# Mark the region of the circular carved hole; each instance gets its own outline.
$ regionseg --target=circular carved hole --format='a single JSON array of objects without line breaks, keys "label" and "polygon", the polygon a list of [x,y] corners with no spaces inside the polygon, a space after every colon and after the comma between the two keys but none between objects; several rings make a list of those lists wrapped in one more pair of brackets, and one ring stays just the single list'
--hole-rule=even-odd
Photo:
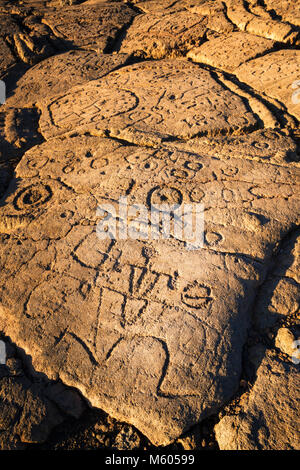
[{"label": "circular carved hole", "polygon": [[15,209],[22,211],[31,210],[45,203],[52,197],[52,193],[51,189],[48,185],[36,184],[23,189],[17,195],[14,200],[14,205]]}]

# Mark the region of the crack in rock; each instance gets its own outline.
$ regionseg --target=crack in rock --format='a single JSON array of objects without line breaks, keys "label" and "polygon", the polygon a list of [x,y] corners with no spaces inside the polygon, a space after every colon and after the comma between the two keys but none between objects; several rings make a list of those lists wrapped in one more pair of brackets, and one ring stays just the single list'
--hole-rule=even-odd
[{"label": "crack in rock", "polygon": [[[294,351],[299,334],[299,56],[299,18],[296,0],[235,1],[175,0],[117,1],[29,0],[3,1],[0,6],[0,78],[5,81],[7,95],[0,111],[0,449],[94,448],[191,450],[198,449],[294,449],[300,446],[296,428],[298,379]],[[149,209],[158,205],[177,207],[186,218],[188,207],[203,207],[204,221],[201,246],[186,240],[176,208],[170,212],[170,236],[166,238],[165,209],[154,222],[149,219]],[[126,214],[128,237],[122,235]],[[130,212],[124,212],[124,196]]]}]

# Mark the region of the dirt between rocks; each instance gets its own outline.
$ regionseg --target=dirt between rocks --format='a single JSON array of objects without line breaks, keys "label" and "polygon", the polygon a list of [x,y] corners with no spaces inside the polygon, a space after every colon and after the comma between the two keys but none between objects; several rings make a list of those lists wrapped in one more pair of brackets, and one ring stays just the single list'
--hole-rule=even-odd
[{"label": "dirt between rocks", "polygon": [[[5,98],[0,103],[0,450],[98,449],[141,450],[291,450],[300,449],[299,390],[300,227],[299,223],[300,137],[300,9],[298,0],[150,1],[0,0],[0,79],[5,85]],[[201,247],[191,244],[178,231],[170,237],[99,237],[99,226],[110,219],[109,231],[121,220],[119,200],[125,197],[128,207],[150,209],[161,203],[185,211],[187,207],[204,207],[204,230]],[[149,217],[143,213],[140,228],[148,234]]]}]

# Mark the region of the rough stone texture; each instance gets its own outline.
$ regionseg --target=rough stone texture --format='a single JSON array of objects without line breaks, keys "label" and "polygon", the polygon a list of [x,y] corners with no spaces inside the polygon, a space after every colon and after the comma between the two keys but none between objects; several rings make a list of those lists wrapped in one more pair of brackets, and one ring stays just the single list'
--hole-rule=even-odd
[{"label": "rough stone texture", "polygon": [[[15,351],[8,342],[6,344],[7,356],[6,365],[0,365],[0,450],[17,450],[24,449],[27,443],[40,443],[45,441],[54,427],[62,423],[63,417],[55,404],[55,400],[50,401],[45,394],[46,386],[39,381],[34,382],[27,377],[22,367],[21,361],[15,357]],[[61,384],[61,393],[69,394],[71,393]],[[82,406],[78,404],[76,408],[82,412]]]},{"label": "rough stone texture", "polygon": [[3,43],[0,52],[0,63],[1,65],[0,76],[16,62],[21,61],[30,64],[49,56],[55,52],[53,45],[49,39],[49,31],[42,25],[37,17],[29,15],[25,20],[19,12],[12,11],[17,14],[0,14],[0,38]]},{"label": "rough stone texture", "polygon": [[119,450],[133,450],[139,447],[140,445],[140,439],[137,433],[133,429],[133,428],[129,426],[125,426],[115,437],[111,444],[111,445]]},{"label": "rough stone texture", "polygon": [[200,3],[196,0],[192,1],[192,0],[152,0],[134,0],[132,3],[141,10],[147,13],[157,13],[157,11],[166,12],[168,13],[172,11],[180,11],[188,9]]},{"label": "rough stone texture", "polygon": [[[186,141],[187,142],[176,143],[176,147],[183,150],[192,151],[198,154],[207,155],[212,157],[225,158],[229,157],[236,158],[255,160],[262,162],[268,162],[274,164],[278,164],[282,166],[299,168],[297,150],[297,146],[293,140],[289,137],[280,132],[273,129],[264,129],[255,131],[251,133],[237,136],[233,135],[229,136],[201,137]],[[173,144],[167,144],[171,149]]]},{"label": "rough stone texture", "polygon": [[[93,137],[75,137],[68,140],[50,141],[26,153],[16,170],[16,180],[12,181],[1,216],[2,245],[1,328],[33,357],[34,368],[45,372],[52,379],[59,377],[67,384],[80,389],[93,405],[104,409],[116,417],[134,424],[156,444],[167,444],[189,427],[224,403],[237,387],[241,364],[241,354],[250,318],[248,312],[264,267],[254,259],[265,261],[276,243],[297,221],[297,188],[291,183],[294,177],[287,169],[262,163],[216,160],[189,153],[131,147]],[[96,210],[98,204],[116,200],[124,194],[128,194],[128,203],[187,202],[203,202],[206,207],[206,250],[188,252],[181,241],[120,241],[98,240],[95,231],[97,221]]]},{"label": "rough stone texture", "polygon": [[108,2],[94,5],[76,5],[59,10],[50,12],[45,14],[42,21],[51,28],[54,35],[59,38],[64,40],[67,44],[78,47],[89,47],[100,52],[104,52],[124,26],[128,25],[136,13],[126,5],[121,3]]},{"label": "rough stone texture", "polygon": [[48,103],[39,103],[42,113],[40,124],[41,132],[46,139],[75,131],[103,132],[109,130],[113,136],[130,139],[139,139],[164,138],[171,136],[186,138],[201,134],[220,134],[235,130],[248,129],[256,125],[256,119],[240,98],[217,83],[209,72],[201,69],[197,66],[180,59],[171,61],[152,62],[131,66],[110,74],[108,78],[91,82],[83,87],[75,87],[68,94],[54,99]]},{"label": "rough stone texture", "polygon": [[274,268],[274,274],[281,277],[289,278],[300,284],[300,236],[299,232],[296,231],[293,235],[287,242],[281,250],[278,257],[279,262]]},{"label": "rough stone texture", "polygon": [[[125,54],[111,55],[98,54],[94,51],[74,50],[69,52],[57,55],[45,60],[28,70],[19,80],[13,95],[7,99],[6,106],[25,106],[32,105],[38,101],[48,100],[49,98],[58,94],[64,94],[75,85],[82,84],[90,80],[96,79],[106,75],[113,70],[123,65],[127,62],[129,56]],[[60,77],[58,81],[57,77]]]},{"label": "rough stone texture", "polygon": [[[300,244],[299,232],[297,230],[290,239],[284,243],[276,259],[275,264],[270,272],[268,277],[262,286],[257,297],[254,319],[256,327],[263,331],[272,328],[279,323],[284,324],[292,318],[299,321],[300,301],[300,283],[299,274],[300,252],[299,248]],[[280,342],[280,334],[277,340]]]},{"label": "rough stone texture", "polygon": [[292,24],[300,27],[300,6],[298,0],[280,0],[282,1],[274,0],[265,0],[264,3],[269,11],[275,13],[277,17],[284,21]]},{"label": "rough stone texture", "polygon": [[[262,293],[259,298],[259,304],[258,302],[259,309],[256,314],[257,316],[257,323],[260,328],[265,328],[273,326],[278,319],[287,316],[285,315],[295,314],[299,308],[299,302],[300,292],[299,285],[291,279],[282,279],[276,276],[272,276],[264,286]],[[266,305],[268,306],[266,311]]]},{"label": "rough stone texture", "polygon": [[215,426],[216,437],[221,450],[300,450],[299,427],[299,370],[297,366],[281,362],[270,355],[267,355],[258,370],[256,382],[248,397],[245,398],[241,413],[236,416],[226,416]]},{"label": "rough stone texture", "polygon": [[278,331],[275,342],[275,346],[281,350],[284,353],[289,356],[293,359],[293,357],[297,359],[294,344],[295,340],[296,342],[296,338],[295,336],[291,330],[287,328],[280,328]]},{"label": "rough stone texture", "polygon": [[259,36],[285,43],[299,45],[299,31],[289,24],[278,21],[266,16],[262,17],[252,13],[245,8],[244,0],[225,0],[227,7],[227,17],[241,30]]},{"label": "rough stone texture", "polygon": [[0,198],[6,190],[13,173],[13,169],[21,155],[29,148],[40,143],[44,140],[39,133],[37,128],[39,116],[35,108],[6,108],[4,112],[4,107],[2,105],[0,115]]},{"label": "rough stone texture", "polygon": [[1,35],[2,37],[7,38],[8,38],[14,34],[20,33],[21,31],[16,21],[9,15],[0,14]]},{"label": "rough stone texture", "polygon": [[17,34],[19,32],[19,28],[15,21],[9,16],[0,13],[0,76],[2,76],[3,72],[14,64],[16,60],[8,44],[13,39],[13,34]]},{"label": "rough stone texture", "polygon": [[279,101],[284,104],[290,113],[300,119],[300,107],[298,102],[294,103],[291,97],[296,90],[292,84],[299,79],[300,65],[300,50],[283,50],[281,51],[273,52],[263,57],[258,58],[240,66],[235,72],[240,81],[248,84],[256,90]]},{"label": "rough stone texture", "polygon": [[226,17],[224,6],[222,2],[207,2],[203,3],[195,1],[163,2],[152,1],[140,3],[137,6],[147,13],[136,17],[127,32],[125,37],[122,42],[121,51],[133,53],[148,58],[160,59],[166,57],[177,57],[185,54],[191,49],[201,44],[211,32],[230,33],[235,28]]},{"label": "rough stone texture", "polygon": [[183,55],[194,46],[200,45],[207,30],[207,18],[185,11],[176,11],[169,14],[164,12],[148,15],[141,15],[135,18],[132,25],[127,32],[125,38],[122,43],[121,52],[139,54],[147,58],[161,59],[165,57],[174,57]]},{"label": "rough stone texture", "polygon": [[229,33],[234,31],[235,27],[228,19],[225,6],[223,2],[215,1],[209,1],[207,2],[199,2],[195,5],[191,5],[188,9],[190,12],[207,17],[207,25],[208,29],[207,34],[208,39],[211,32],[224,33]]},{"label": "rough stone texture", "polygon": [[[139,9],[147,13],[155,14],[160,13],[168,13],[189,12],[192,16],[197,15],[199,19],[203,20],[206,19],[207,29],[208,27],[207,33],[211,30],[223,33],[227,33],[234,30],[234,26],[228,19],[226,15],[226,10],[223,2],[217,1],[204,1],[202,2],[198,0],[193,1],[185,0],[174,1],[166,0],[149,0],[151,1],[134,2]],[[185,19],[188,15],[182,15]]]},{"label": "rough stone texture", "polygon": [[[187,57],[196,62],[208,64],[229,72],[233,72],[240,65],[264,53],[273,48],[274,42],[270,40],[261,38],[242,32],[234,32],[229,35],[210,40],[198,48],[193,49],[188,52]],[[234,54],[231,53],[234,49]]]},{"label": "rough stone texture", "polygon": [[300,291],[298,282],[299,254],[299,229],[284,239],[263,284],[260,288],[254,307],[254,323],[255,329],[259,329],[262,341],[272,349],[267,350],[266,346],[256,340],[246,348],[247,365],[245,369],[246,376],[253,385],[241,396],[232,408],[225,411],[215,428],[216,436],[220,449],[229,450],[280,450],[299,449],[299,415],[298,411],[299,393],[299,365],[300,361],[299,348],[295,342],[299,337],[299,307]]},{"label": "rough stone texture", "polygon": [[5,436],[5,432],[8,428],[13,434],[9,436],[9,440],[13,443],[17,443],[17,436],[19,436],[21,443],[30,443],[43,442],[48,436],[52,428],[61,422],[61,418],[58,412],[52,404],[48,401],[39,397],[39,388],[32,386],[30,387],[26,380],[16,379],[2,378],[0,390],[1,402],[1,427],[4,434],[4,440],[0,433],[0,445],[2,449],[6,449],[6,440],[8,436]]},{"label": "rough stone texture", "polygon": [[0,76],[2,77],[3,72],[11,67],[15,63],[15,59],[10,49],[7,45],[4,39],[0,37]]},{"label": "rough stone texture", "polygon": [[[263,1],[122,1],[0,1],[0,77],[6,81],[8,98],[0,110],[0,339],[9,337],[6,365],[0,365],[0,444],[1,448],[76,449],[104,448],[156,450],[157,445],[171,444],[168,450],[219,449],[299,449],[296,403],[299,349],[294,349],[299,336],[299,137],[299,71],[297,13],[292,17],[293,2]],[[177,233],[164,240],[131,239],[99,240],[95,228],[110,216],[111,225],[118,217],[114,214],[119,196],[127,196],[127,204],[186,203],[204,203],[204,247],[194,246]],[[139,229],[136,213],[130,215],[130,230]],[[148,230],[147,218],[142,212],[141,232]],[[99,204],[111,204],[106,212],[96,211]],[[87,408],[82,397],[99,409]],[[127,48],[131,55],[120,52]]]}]

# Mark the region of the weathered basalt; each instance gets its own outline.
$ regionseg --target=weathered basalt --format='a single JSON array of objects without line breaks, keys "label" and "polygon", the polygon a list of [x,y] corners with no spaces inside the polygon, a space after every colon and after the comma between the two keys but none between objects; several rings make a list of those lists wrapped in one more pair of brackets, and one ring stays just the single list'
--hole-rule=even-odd
[{"label": "weathered basalt", "polygon": [[[299,21],[296,1],[188,0],[169,1],[28,0],[0,3],[0,78],[5,81],[6,96],[0,95],[0,449],[44,448],[85,449],[103,447],[123,450],[150,449],[166,445],[173,449],[289,450],[299,448],[298,414],[299,388],[299,197],[300,161],[299,144]],[[202,237],[189,241],[179,229],[180,211],[187,217],[189,208],[205,210]],[[169,237],[162,215],[166,220],[166,204],[171,205]],[[165,207],[162,214],[157,213],[157,203]],[[152,226],[148,212],[155,207]],[[157,236],[164,225],[164,237]]]}]

